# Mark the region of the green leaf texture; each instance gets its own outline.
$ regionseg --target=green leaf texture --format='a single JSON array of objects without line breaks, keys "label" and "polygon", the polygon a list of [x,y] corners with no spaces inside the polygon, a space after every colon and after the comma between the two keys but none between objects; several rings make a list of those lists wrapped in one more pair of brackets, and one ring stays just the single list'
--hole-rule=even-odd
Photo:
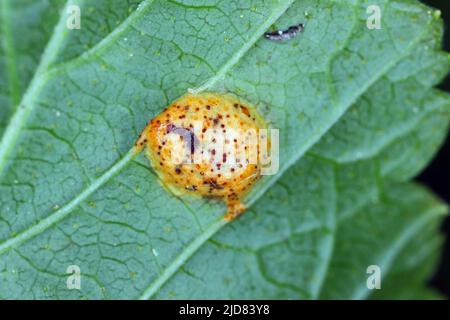
[{"label": "green leaf texture", "polygon": [[[448,73],[450,57],[440,49],[442,25],[438,12],[413,0],[378,1],[246,0],[150,0],[138,1],[80,0],[74,1],[0,0],[0,133],[0,299],[124,299],[213,298],[366,299],[438,298],[425,284],[435,267],[442,240],[437,228],[448,208],[421,186],[410,182],[428,163],[445,138],[450,118],[450,101],[448,95],[433,88]],[[232,93],[256,105],[272,128],[280,128],[280,171],[261,180],[244,200],[250,208],[243,216],[230,224],[221,219],[226,207],[214,201],[173,196],[164,189],[143,155],[135,157],[130,151],[137,136],[148,120],[190,89]],[[305,22],[305,31],[288,42],[272,42],[261,37],[267,30],[284,29],[299,22]],[[368,5],[379,4],[382,14],[382,29],[370,31],[366,26]],[[382,273],[382,290],[369,290],[366,285],[368,265],[379,265]],[[67,9],[73,4],[81,7],[81,30],[66,29]],[[81,268],[81,290],[69,290],[66,284],[70,264]]]}]

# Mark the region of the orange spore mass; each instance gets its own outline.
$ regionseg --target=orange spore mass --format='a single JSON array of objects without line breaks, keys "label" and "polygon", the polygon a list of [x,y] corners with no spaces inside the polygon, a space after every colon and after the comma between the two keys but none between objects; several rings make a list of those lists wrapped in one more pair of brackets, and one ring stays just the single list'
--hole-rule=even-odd
[{"label": "orange spore mass", "polygon": [[149,122],[136,142],[136,146],[139,150],[146,147],[146,154],[155,170],[162,180],[164,185],[177,192],[188,193],[203,196],[223,199],[227,205],[228,209],[225,218],[230,220],[238,216],[246,209],[241,200],[243,196],[248,190],[260,177],[260,168],[258,164],[260,148],[258,142],[259,129],[267,128],[265,123],[252,106],[228,95],[208,93],[195,94],[188,94],[175,101]]}]

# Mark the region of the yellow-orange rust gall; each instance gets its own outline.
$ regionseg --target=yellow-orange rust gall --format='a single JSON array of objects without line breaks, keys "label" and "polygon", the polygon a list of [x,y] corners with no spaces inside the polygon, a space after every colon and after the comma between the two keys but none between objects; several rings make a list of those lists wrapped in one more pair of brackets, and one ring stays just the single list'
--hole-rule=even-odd
[{"label": "yellow-orange rust gall", "polygon": [[228,208],[225,218],[231,220],[246,210],[241,201],[243,196],[260,177],[259,155],[260,151],[259,140],[259,130],[267,128],[264,121],[257,113],[254,107],[229,95],[210,93],[188,94],[175,101],[149,122],[135,143],[139,151],[146,146],[146,154],[155,170],[167,187],[177,192],[189,193],[207,197],[219,198],[224,200]]}]

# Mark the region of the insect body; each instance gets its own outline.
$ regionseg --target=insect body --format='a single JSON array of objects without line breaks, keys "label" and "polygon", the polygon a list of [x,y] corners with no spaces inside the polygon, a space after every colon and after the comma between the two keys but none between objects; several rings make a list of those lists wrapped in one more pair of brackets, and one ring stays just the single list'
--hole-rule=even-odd
[{"label": "insect body", "polygon": [[304,28],[304,24],[303,23],[299,23],[299,24],[292,26],[285,30],[279,30],[265,33],[264,36],[267,39],[275,41],[283,41],[291,39],[295,37],[298,33],[302,32]]}]

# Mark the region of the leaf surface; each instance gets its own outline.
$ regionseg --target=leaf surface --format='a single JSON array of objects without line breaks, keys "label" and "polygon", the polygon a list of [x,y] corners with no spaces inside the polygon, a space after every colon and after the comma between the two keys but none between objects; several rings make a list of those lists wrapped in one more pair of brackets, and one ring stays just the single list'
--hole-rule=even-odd
[{"label": "leaf surface", "polygon": [[[376,1],[383,11],[382,30],[366,29],[366,7],[374,1],[183,1],[123,1],[113,6],[110,1],[84,1],[68,2],[82,7],[82,30],[68,30],[65,25],[68,14],[64,9],[52,33],[41,32],[40,37],[51,37],[42,57],[32,80],[23,76],[29,87],[14,98],[13,91],[5,91],[1,110],[15,110],[0,142],[0,298],[361,298],[378,297],[366,288],[366,267],[372,263],[381,266],[387,289],[383,298],[401,297],[410,292],[425,295],[424,282],[432,267],[417,273],[417,280],[397,285],[402,270],[415,270],[436,259],[439,240],[436,227],[447,208],[422,188],[407,182],[427,164],[445,137],[449,120],[449,100],[446,94],[432,89],[450,68],[448,55],[440,51],[441,23],[437,13],[415,1]],[[222,220],[224,205],[211,201],[177,197],[165,191],[142,154],[135,158],[129,149],[146,122],[189,89],[230,92],[255,104],[273,128],[280,128],[280,170],[276,175],[265,177],[245,199],[250,208],[243,217],[228,225]],[[289,42],[277,43],[260,38],[269,28],[283,29],[300,21],[307,23],[304,32]],[[82,275],[82,290],[67,290],[67,266],[79,265]],[[17,87],[8,71],[19,66],[8,54],[0,72],[0,79],[10,88]],[[423,234],[430,242],[421,256],[407,246],[409,241]],[[10,17],[11,10],[2,5],[2,16]],[[27,48],[35,38],[19,40]],[[414,261],[402,267],[406,258]]]}]

